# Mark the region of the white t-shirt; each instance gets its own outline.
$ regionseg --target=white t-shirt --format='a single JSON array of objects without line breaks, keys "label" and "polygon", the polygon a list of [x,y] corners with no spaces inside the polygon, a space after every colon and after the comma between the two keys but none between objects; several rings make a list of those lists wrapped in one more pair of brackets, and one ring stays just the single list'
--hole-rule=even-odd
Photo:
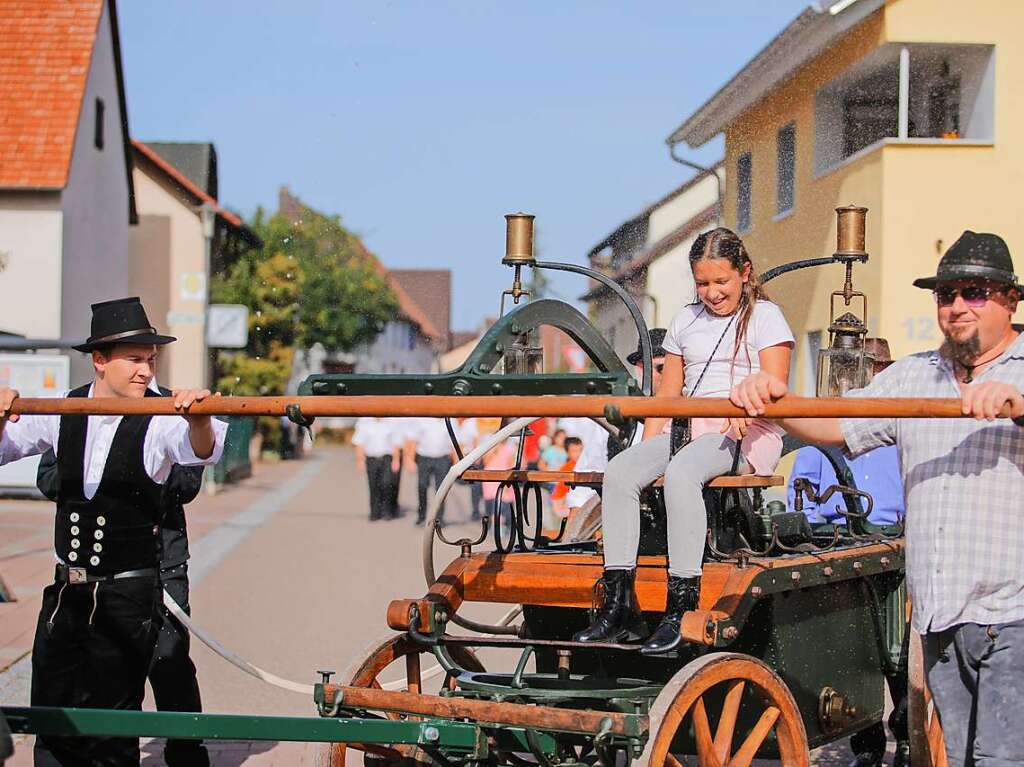
[{"label": "white t-shirt", "polygon": [[[727,397],[733,386],[748,376],[760,371],[759,351],[773,346],[796,341],[778,305],[762,299],[756,303],[748,324],[744,346],[734,355],[738,319],[733,322],[733,316],[718,316],[711,312],[701,301],[684,306],[671,323],[663,343],[666,352],[682,356],[685,367],[685,395],[700,397]],[[703,372],[703,377],[695,394],[692,390]],[[721,338],[713,359],[709,358]]]}]

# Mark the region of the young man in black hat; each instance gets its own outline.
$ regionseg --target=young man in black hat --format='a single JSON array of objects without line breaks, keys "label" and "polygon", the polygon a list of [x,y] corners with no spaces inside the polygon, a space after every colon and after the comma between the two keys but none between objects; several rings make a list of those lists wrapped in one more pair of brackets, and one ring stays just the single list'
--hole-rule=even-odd
[{"label": "young man in black hat", "polygon": [[[17,416],[9,414],[18,392],[0,387],[0,465],[53,447],[58,461],[59,488],[55,532],[56,573],[54,583],[45,589],[33,650],[32,706],[139,709],[161,622],[159,578],[163,490],[173,466],[214,464],[222,452],[226,425],[207,416],[188,415],[189,406],[210,396],[209,390],[177,390],[172,395],[182,417],[120,416]],[[91,353],[95,372],[93,383],[71,391],[68,397],[113,397],[133,399],[160,395],[150,389],[158,347],[176,340],[156,333],[137,297],[93,304],[92,336],[76,350]],[[137,765],[140,757],[137,738],[38,738],[35,764],[90,765]]]},{"label": "young man in black hat", "polygon": [[[1024,480],[1024,339],[1011,322],[1022,293],[1007,245],[999,236],[966,231],[941,258],[936,276],[917,279],[913,285],[933,291],[944,342],[938,350],[907,356],[875,376],[869,386],[846,396],[885,397],[960,397],[963,413],[976,419],[785,419],[780,422],[786,430],[805,441],[844,447],[852,458],[887,444],[898,448],[906,502],[907,580],[912,606],[912,625],[923,637],[926,676],[944,729],[949,765],[1024,765],[1024,729],[1017,724],[1024,697],[1024,520],[1020,509]],[[733,390],[731,399],[754,417],[764,414],[764,404],[786,395],[786,387],[773,378],[754,375]],[[1007,406],[1014,421],[995,418]]]},{"label": "young man in black hat", "polygon": [[[186,519],[184,506],[196,498],[201,489],[204,466],[174,465],[164,486],[162,504],[160,580],[163,589],[186,613],[190,615],[188,568],[189,556]],[[148,677],[157,711],[202,712],[201,695],[195,666],[190,657],[190,632],[164,608],[161,613],[163,619]],[[164,751],[164,760],[168,767],[208,767],[209,755],[201,740],[183,739],[167,739]],[[51,501],[57,501],[60,487],[56,456],[49,449],[41,458],[37,472],[37,488]],[[154,378],[149,387],[163,396],[174,396],[171,390],[157,386]]]}]

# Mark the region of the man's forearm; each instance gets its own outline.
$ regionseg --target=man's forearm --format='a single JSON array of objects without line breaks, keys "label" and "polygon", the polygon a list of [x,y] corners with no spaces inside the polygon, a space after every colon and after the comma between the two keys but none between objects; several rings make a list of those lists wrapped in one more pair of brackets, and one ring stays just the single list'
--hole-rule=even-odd
[{"label": "man's forearm", "polygon": [[806,442],[819,445],[840,447],[846,445],[839,419],[833,418],[791,418],[789,419],[780,419],[776,422],[789,434]]},{"label": "man's forearm", "polygon": [[198,424],[194,422],[189,422],[189,438],[192,449],[198,459],[206,459],[212,456],[216,445],[216,436],[212,424],[212,418],[207,418],[204,423]]}]

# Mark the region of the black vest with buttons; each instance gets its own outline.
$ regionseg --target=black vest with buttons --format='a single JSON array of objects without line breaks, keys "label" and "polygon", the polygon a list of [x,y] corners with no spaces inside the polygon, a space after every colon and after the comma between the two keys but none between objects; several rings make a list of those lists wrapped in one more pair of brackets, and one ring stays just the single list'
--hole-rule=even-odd
[{"label": "black vest with buttons", "polygon": [[[68,566],[85,567],[91,574],[109,574],[129,570],[158,567],[160,562],[160,527],[162,486],[152,480],[146,472],[143,455],[145,439],[152,416],[123,416],[116,430],[96,494],[89,500],[84,495],[84,465],[88,415],[62,415],[60,423],[57,454],[59,485],[55,531],[55,552]],[[68,397],[87,397],[90,386],[85,386],[69,392]],[[147,389],[146,396],[161,396]]]}]

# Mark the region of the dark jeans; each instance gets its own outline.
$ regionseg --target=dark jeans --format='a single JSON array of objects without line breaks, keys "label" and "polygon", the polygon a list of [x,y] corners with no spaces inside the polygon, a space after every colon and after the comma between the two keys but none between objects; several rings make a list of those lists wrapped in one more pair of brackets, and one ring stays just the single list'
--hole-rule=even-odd
[{"label": "dark jeans", "polygon": [[[425,520],[427,505],[427,494],[432,479],[435,491],[453,465],[450,456],[436,457],[438,458],[416,455],[416,461],[418,477],[418,513],[417,520],[421,522]],[[437,517],[438,521],[442,521],[444,513],[444,504],[442,504]]]},{"label": "dark jeans", "polygon": [[396,484],[396,476],[391,470],[392,456],[373,457],[367,456],[366,461],[366,470],[368,483],[370,506],[370,519],[374,520],[397,516],[393,511],[392,500],[394,496],[392,485]]},{"label": "dark jeans", "polygon": [[[151,664],[161,620],[158,604],[159,584],[155,578],[136,578],[101,583],[71,584],[55,583],[45,588],[32,651],[31,706],[45,706],[140,710],[144,695],[145,680]],[[35,760],[37,765],[61,764],[67,767],[138,765],[140,757],[138,738],[39,737],[36,743]]]},{"label": "dark jeans", "polygon": [[926,634],[923,638],[925,670],[929,687],[943,727],[949,767],[1004,767],[1024,765],[1024,729],[1021,725],[1021,713],[1024,709],[1024,620],[1011,623],[990,625],[962,624],[942,632]]},{"label": "dark jeans", "polygon": [[[158,711],[202,712],[201,697],[195,667],[190,657],[190,636],[188,630],[165,611],[156,647],[156,651],[149,673],[149,679]],[[168,767],[204,767],[209,764],[209,756],[201,740],[167,740],[164,756]],[[186,563],[161,572],[163,587],[186,614],[190,615],[188,571]]]}]

